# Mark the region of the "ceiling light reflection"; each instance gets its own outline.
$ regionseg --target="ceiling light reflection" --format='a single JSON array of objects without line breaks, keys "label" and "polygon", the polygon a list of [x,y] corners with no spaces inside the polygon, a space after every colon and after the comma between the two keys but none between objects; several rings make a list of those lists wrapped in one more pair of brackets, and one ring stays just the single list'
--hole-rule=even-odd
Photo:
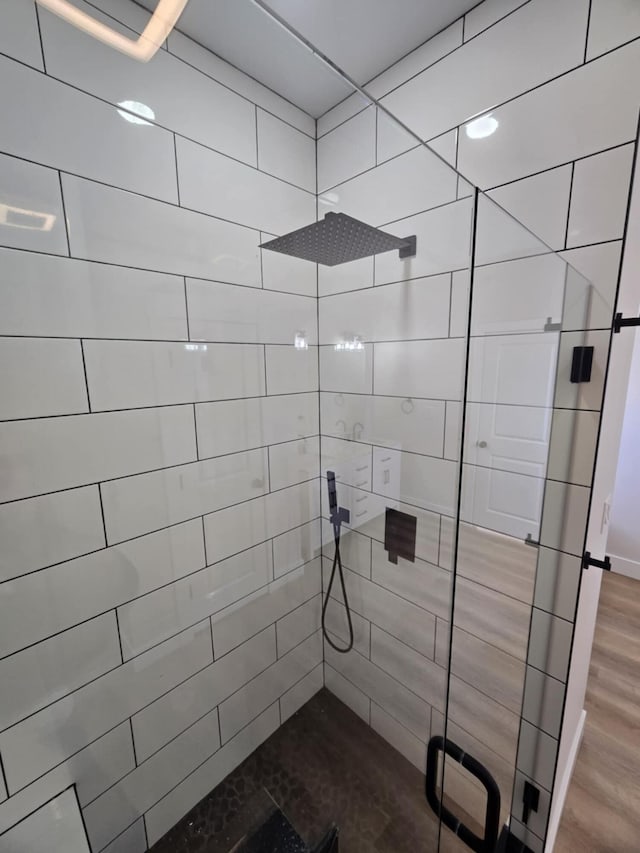
[{"label": "ceiling light reflection", "polygon": [[24,229],[43,231],[51,231],[56,220],[56,216],[48,213],[20,208],[15,206],[0,203],[0,225],[2,225]]},{"label": "ceiling light reflection", "polygon": [[351,351],[364,350],[364,344],[362,338],[358,336],[354,336],[354,337],[346,339],[335,344],[333,348],[337,351]]},{"label": "ceiling light reflection", "polygon": [[131,123],[142,125],[150,125],[155,118],[155,114],[152,108],[145,104],[140,102],[130,100],[126,100],[118,103],[118,107],[123,108],[117,110],[118,114]]},{"label": "ceiling light reflection", "polygon": [[471,139],[480,139],[485,138],[491,135],[497,130],[500,122],[490,114],[479,117],[468,123],[465,127],[466,135]]},{"label": "ceiling light reflection", "polygon": [[40,5],[57,15],[80,30],[115,49],[141,62],[147,62],[152,58],[171,32],[189,0],[159,0],[155,9],[142,33],[134,39],[128,37],[88,14],[67,0],[36,0]]}]

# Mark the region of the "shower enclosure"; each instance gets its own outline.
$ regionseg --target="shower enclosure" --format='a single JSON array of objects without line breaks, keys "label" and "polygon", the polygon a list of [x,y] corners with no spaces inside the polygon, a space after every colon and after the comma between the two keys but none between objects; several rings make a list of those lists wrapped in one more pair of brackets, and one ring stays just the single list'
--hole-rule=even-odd
[{"label": "shower enclosure", "polygon": [[[248,19],[304,71],[296,85],[317,87],[313,117],[176,30],[148,65],[138,65],[42,10],[13,0],[0,11],[1,29],[21,36],[1,46],[5,112],[16,120],[0,129],[0,340],[5,366],[0,407],[0,608],[0,850],[121,852],[178,849],[190,832],[204,845],[240,819],[245,836],[282,811],[302,836],[305,810],[260,783],[213,800],[210,826],[188,814],[267,744],[284,744],[300,709],[324,690],[352,733],[363,731],[362,756],[383,746],[417,793],[420,839],[398,829],[374,842],[343,814],[314,812],[318,825],[339,823],[342,850],[528,850],[543,853],[557,771],[567,763],[560,744],[616,282],[594,285],[555,250],[566,245],[569,222],[540,218],[543,240],[506,210],[523,208],[506,185],[487,194],[467,180],[500,160],[487,139],[499,124],[484,105],[465,116],[426,106],[419,89],[422,74],[441,58],[431,41],[360,88],[265,4],[245,2]],[[349,639],[347,609],[353,624],[353,649],[343,654],[322,639],[320,620],[334,548],[326,472],[334,472],[338,504],[349,513],[340,539],[347,603],[337,581],[326,604],[326,628],[338,647]],[[128,34],[143,29],[147,11],[125,1],[77,5]],[[330,232],[339,213],[400,239],[376,242],[375,232],[359,232],[370,253],[349,261],[348,234]],[[315,222],[328,223],[314,246],[336,265],[301,260],[295,239],[267,245]]]}]

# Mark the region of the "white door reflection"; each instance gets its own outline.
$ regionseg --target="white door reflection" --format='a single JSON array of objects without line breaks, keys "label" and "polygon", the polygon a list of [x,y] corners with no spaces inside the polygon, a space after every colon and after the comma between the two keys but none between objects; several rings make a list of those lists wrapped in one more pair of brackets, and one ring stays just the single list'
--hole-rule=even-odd
[{"label": "white door reflection", "polygon": [[464,520],[517,538],[538,540],[549,446],[559,340],[559,333],[549,332],[540,334],[504,335],[480,338],[472,340],[464,460],[462,514]]}]

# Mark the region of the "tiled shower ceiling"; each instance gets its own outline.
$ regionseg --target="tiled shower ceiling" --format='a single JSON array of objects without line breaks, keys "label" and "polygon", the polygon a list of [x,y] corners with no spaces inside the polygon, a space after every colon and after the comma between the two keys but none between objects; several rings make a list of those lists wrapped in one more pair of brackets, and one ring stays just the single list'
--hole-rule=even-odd
[{"label": "tiled shower ceiling", "polygon": [[[268,5],[361,85],[476,6],[476,0],[400,0],[339,0],[296,3],[274,0]],[[314,117],[319,116],[350,93],[343,81],[298,43],[251,0],[190,0],[178,24],[178,29],[221,57],[287,98]],[[147,9],[155,9],[158,0],[140,0]],[[98,4],[107,11],[108,0],[101,0]]]}]

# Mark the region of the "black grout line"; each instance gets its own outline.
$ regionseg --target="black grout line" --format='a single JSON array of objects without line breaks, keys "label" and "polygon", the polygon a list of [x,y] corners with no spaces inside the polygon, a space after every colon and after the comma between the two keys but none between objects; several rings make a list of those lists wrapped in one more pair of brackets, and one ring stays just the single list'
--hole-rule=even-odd
[{"label": "black grout line", "polygon": [[198,428],[196,410],[196,404],[194,403],[192,404],[193,410],[193,420],[194,436],[196,457],[196,461],[201,461],[200,459],[198,443]]},{"label": "black grout line", "polygon": [[254,114],[255,136],[256,165],[256,166],[259,171],[259,144],[258,121],[258,107],[254,103]]},{"label": "black grout line", "polygon": [[589,0],[589,3],[587,17],[585,39],[585,43],[583,59],[583,63],[587,64],[587,59],[591,22],[593,0]]},{"label": "black grout line", "polygon": [[[267,375],[268,377],[267,364],[267,345],[262,343],[263,353],[264,379],[264,395],[265,397],[269,396],[268,391],[268,382]],[[306,393],[314,393],[312,392],[303,392]],[[246,397],[241,399],[247,399]]]},{"label": "black grout line", "polygon": [[572,198],[574,185],[575,171],[575,162],[571,162],[571,168],[568,200],[567,207],[567,211],[563,247],[564,252],[569,249],[568,245],[569,231],[569,225],[571,216]]},{"label": "black grout line", "polygon": [[[33,338],[45,340],[73,340],[93,341],[113,343],[156,344],[172,344],[179,348],[192,342],[212,347],[241,347],[258,349],[266,346],[283,347],[295,349],[295,345],[289,341],[267,343],[248,341],[223,341],[204,338],[196,338],[195,340],[183,339],[178,340],[165,338],[131,338],[119,337],[115,338],[103,337],[89,337],[82,335],[21,334],[9,333],[4,334],[0,333],[0,338],[7,338],[28,339]],[[307,392],[281,392],[275,396],[283,396],[304,393],[315,393],[318,389],[312,388]],[[215,398],[201,402],[215,402],[219,399],[245,399],[245,397]],[[252,394],[253,397],[263,397],[268,395],[262,394]],[[318,344],[309,344],[309,348],[315,348]],[[178,405],[174,403],[161,405]],[[314,297],[302,297],[306,299]],[[513,332],[509,334],[517,334]]]},{"label": "black grout line", "polygon": [[[379,117],[379,111],[378,106],[374,104],[375,114],[374,141],[374,160],[376,167],[380,165],[378,158],[378,139]],[[374,260],[375,262],[375,255]]]},{"label": "black grout line", "polygon": [[175,166],[176,192],[177,196],[177,203],[179,207],[181,206],[180,189],[179,169],[178,164],[177,144],[177,140],[176,133],[174,132],[172,133],[173,139],[174,158]]},{"label": "black grout line", "polygon": [[[79,85],[35,67],[16,57],[0,51],[0,56],[25,68],[32,72],[42,75],[55,82],[74,90],[107,106],[129,112],[127,108],[108,100],[93,92],[83,89]],[[249,163],[197,139],[192,138],[181,132],[160,123],[155,118],[147,122],[170,134],[174,134],[206,149],[229,158],[256,171],[260,171],[264,174],[304,192],[311,194],[309,190],[275,174],[261,170]],[[308,138],[313,138],[307,133],[301,130],[265,108],[264,112],[269,112],[272,116]],[[191,65],[190,67],[217,83],[218,81]],[[253,106],[257,106],[255,102],[235,92],[233,93],[247,101]],[[189,64],[174,54],[169,55],[188,66]]]},{"label": "black grout line", "polygon": [[[10,158],[35,165],[53,172],[57,172],[61,175],[66,175],[81,181],[108,189],[118,193],[124,193],[162,205],[169,207],[177,211],[186,211],[247,230],[259,235],[262,230],[261,226],[250,225],[183,204],[179,204],[162,197],[150,195],[130,188],[108,183],[102,180],[66,170],[60,170],[37,161],[2,149],[1,153]],[[170,129],[166,129],[169,134],[174,134],[203,149],[221,156],[255,171],[259,171],[245,162],[236,160],[228,155],[176,133]],[[316,197],[313,193],[276,176],[270,175],[268,176],[294,188],[312,198]]]},{"label": "black grout line", "polygon": [[212,660],[214,664],[216,662],[216,658],[214,646],[213,629],[213,623],[212,614],[208,618],[209,626],[209,630],[211,642]]},{"label": "black grout line", "polygon": [[75,798],[75,802],[79,812],[85,838],[87,849],[91,850],[91,847],[87,823],[83,809],[80,803],[80,800],[78,792],[78,782],[74,781],[70,787],[73,791],[73,794]]},{"label": "black grout line", "polygon": [[4,783],[4,787],[7,797],[10,797],[6,774],[4,768],[2,756],[0,752],[0,782]]},{"label": "black grout line", "polygon": [[[92,413],[91,400],[88,381],[83,339],[79,339],[85,386],[86,395],[87,397],[88,413]],[[38,420],[48,416],[38,416]],[[5,421],[0,420],[0,424]],[[79,412],[74,414],[80,414]],[[74,338],[73,340],[78,340]]]},{"label": "black grout line", "polygon": [[[116,542],[109,543],[102,547],[49,565],[17,576],[8,580],[15,580],[58,565],[98,553],[106,547],[114,547],[168,530],[168,529],[192,522],[201,517],[212,515],[231,508],[241,506],[252,501],[266,498],[270,495],[286,491],[290,489],[295,489],[312,482],[315,477],[309,480],[256,496],[203,513],[165,525],[150,531],[146,531]],[[86,488],[86,486],[68,488],[47,494],[57,494],[61,492],[73,491],[78,488]],[[22,498],[8,503],[18,503],[22,501],[31,500],[31,498]],[[101,487],[101,483],[94,483],[89,485]]]},{"label": "black grout line", "polygon": [[[117,634],[118,636],[119,648],[121,660],[121,664],[124,664],[125,662],[123,651],[122,637],[121,633],[120,624],[119,620],[118,607],[114,607],[113,611],[115,615]],[[88,622],[92,620],[87,620]],[[16,653],[19,654],[19,652]]]},{"label": "black grout line", "polygon": [[[177,278],[183,278],[185,274],[179,274],[172,271],[135,266],[110,261],[106,261],[39,251],[28,249],[18,249],[8,246],[0,246],[0,250],[38,255],[44,257],[70,260],[82,263],[94,263],[113,268],[153,273],[159,275],[167,275]],[[266,233],[252,227],[248,226],[185,207],[178,207],[168,202],[135,193],[105,184],[95,180],[72,175],[90,183],[95,183],[120,192],[124,192],[171,206],[178,210],[185,210],[220,221],[253,231],[257,231],[258,234]],[[549,255],[559,257],[570,266],[567,261],[563,259],[560,253],[568,250],[555,250],[548,247],[543,251],[502,260],[493,261],[483,264],[476,264],[476,266],[491,266],[502,263],[525,260],[532,258]],[[408,216],[387,223],[383,223],[381,227],[386,227],[414,217],[433,212],[450,205],[468,202],[470,195],[459,199],[455,198],[441,204],[412,213]],[[432,273],[372,285],[376,287],[444,275],[451,272],[468,271],[468,266],[454,269],[445,269]],[[188,273],[186,277],[198,281],[209,282],[213,284],[223,284],[257,289],[255,285],[249,285],[237,282],[229,282],[206,278]],[[620,238],[615,238],[572,246],[570,250],[585,248],[621,242]],[[305,299],[314,297],[289,291],[285,291],[271,288],[264,289],[276,293],[283,293]],[[356,288],[352,290],[346,290],[320,296],[320,298],[326,298],[330,296],[338,296],[344,293],[355,292],[359,290],[366,290],[370,288]],[[525,226],[521,227],[532,235],[543,246],[542,241]],[[510,220],[517,222],[512,215],[505,211],[505,215],[509,216]],[[605,150],[623,147],[629,142]],[[25,160],[25,162],[31,162],[37,165],[42,165],[33,161]],[[12,155],[7,155],[19,159],[25,159]],[[496,207],[500,206],[492,200]],[[149,340],[158,340],[156,337]],[[487,196],[483,191],[482,195]],[[63,174],[73,174],[67,172]],[[114,338],[119,340],[123,338]]]},{"label": "black grout line", "polygon": [[205,520],[205,516],[203,515],[199,517],[201,517],[202,525],[202,532],[203,552],[204,556],[205,566],[209,565],[207,555],[206,535]]},{"label": "black grout line", "polygon": [[[108,538],[105,518],[104,505],[102,493],[101,482],[93,484],[97,486],[102,524],[105,545],[105,549],[109,546],[109,542]],[[65,562],[69,562],[66,560],[52,565],[60,565]],[[88,553],[98,553],[101,549],[96,549],[98,550]],[[54,492],[50,494],[58,494]],[[30,500],[27,498],[23,500]],[[32,572],[26,574],[32,574]]]},{"label": "black grout line", "polygon": [[[176,463],[116,477],[106,477],[92,482],[76,484],[76,485],[41,493],[19,497],[0,502],[0,507],[10,504],[45,496],[52,495],[94,485],[103,485],[119,482],[133,478],[164,472],[174,469],[197,465],[206,462],[247,454],[257,454],[271,446],[281,446],[279,445],[267,445],[245,451],[233,452],[211,457],[206,457],[202,459],[192,459],[188,461]],[[289,487],[309,482],[317,478],[317,473],[307,479],[288,484],[282,488],[272,489],[260,495],[253,496],[258,497],[281,491]],[[242,503],[252,498],[248,498],[243,501],[238,501],[234,504],[227,505],[202,513],[198,513],[194,518],[204,514],[207,515],[222,509]],[[291,441],[282,442],[282,444],[293,444],[305,439],[295,439]],[[87,413],[78,415],[78,417],[86,417]],[[172,526],[178,522],[163,526],[167,527]],[[184,404],[187,409],[192,404]],[[306,438],[316,438],[315,434]],[[135,536],[127,539],[136,538]]]},{"label": "black grout line", "polygon": [[[158,409],[181,408],[193,405],[200,406],[209,406],[227,403],[256,400],[274,400],[280,397],[309,396],[317,393],[316,389],[306,391],[290,392],[268,395],[256,395],[245,397],[217,398],[197,401],[187,400],[180,402],[154,404],[129,408],[119,408],[94,410],[87,412],[72,412],[61,414],[30,416],[32,417],[10,418],[0,420],[0,424],[4,424],[69,418],[115,414],[121,414],[131,412],[142,412]],[[307,436],[303,436],[278,442],[271,442],[275,445],[286,443],[300,438],[314,436],[315,432],[310,432]],[[4,336],[11,338],[22,339],[29,336]],[[54,340],[81,340],[76,338],[58,338]],[[257,448],[248,448],[248,450],[269,446],[260,444]],[[414,399],[431,399],[417,397]],[[358,392],[348,392],[354,395]],[[381,396],[395,396],[393,395],[377,395]],[[598,331],[609,331],[607,330],[594,330]],[[230,453],[219,455],[231,455]],[[48,338],[37,338],[47,340]],[[91,339],[81,339],[85,341]],[[64,491],[69,489],[60,489]]]},{"label": "black grout line", "polygon": [[[143,267],[139,267],[111,261],[105,261],[83,257],[62,255],[58,253],[0,245],[0,253],[7,252],[28,255],[35,255],[55,261],[71,262],[75,264],[93,264],[120,271],[122,270],[146,273],[156,276],[169,277],[176,280],[181,279],[190,279],[198,282],[216,284],[223,284],[241,288],[248,288],[254,290],[260,289],[255,285],[250,285],[238,282],[222,281],[203,277],[192,274],[185,275],[167,271]],[[264,289],[271,293],[277,293],[309,299],[317,298],[315,294],[311,295],[301,294],[295,291],[289,291],[271,287]],[[47,335],[43,337],[70,337],[67,335]],[[112,340],[128,340],[126,337],[106,338]],[[92,338],[91,336],[81,335],[88,339],[105,339],[100,337]],[[161,338],[149,338],[146,340],[164,340]],[[129,340],[145,340],[143,338],[134,338]],[[21,335],[27,337],[36,335]]]},{"label": "black grout line", "polygon": [[[81,752],[86,748],[112,732],[117,728],[122,725],[126,718],[125,718],[104,732],[96,738],[90,741],[78,750],[76,750],[60,762],[47,770],[25,785],[10,793],[12,797],[18,794],[47,775],[58,767],[70,761],[73,757]],[[136,715],[150,706],[160,699],[166,696],[174,690],[183,685],[192,678],[207,669],[214,661],[209,661],[204,666],[192,673],[186,678],[179,682],[173,685],[170,689],[165,691],[157,696],[151,701],[136,710],[133,714]],[[226,653],[226,655],[238,648],[246,642],[259,634],[263,630],[267,630],[264,628],[244,640]],[[201,623],[197,624],[204,624],[204,619]],[[217,660],[222,659],[223,656]],[[79,690],[83,688],[78,688]]]},{"label": "black grout line", "polygon": [[[502,183],[498,184],[486,189],[482,194],[491,196],[494,191],[532,178],[540,176],[553,171],[562,169],[573,164],[587,160],[605,153],[613,151],[634,144],[634,140],[633,139],[602,148],[592,153],[578,156],[573,159],[567,161],[563,161],[557,164]],[[554,250],[556,253],[564,250]],[[602,242],[612,242],[610,240]]]},{"label": "black grout line", "polygon": [[[220,718],[219,709],[226,701],[242,691],[250,684],[265,674],[287,656],[297,649],[315,635],[320,633],[319,629],[316,630],[299,642],[294,645],[281,659],[276,658],[242,685],[231,693],[226,696],[215,705],[172,737],[156,750],[145,758],[143,761],[111,785],[97,797],[89,802],[93,802],[105,793],[118,785],[124,779],[133,774],[140,767],[150,760],[160,752],[167,746],[175,741],[215,711],[218,711],[217,718],[218,727],[220,738],[220,747],[229,742],[233,738],[228,738],[227,741],[223,741],[220,725]],[[294,687],[310,674],[313,670],[312,669],[292,684],[285,693]],[[276,623],[273,623],[262,630],[267,631],[269,627],[273,627]],[[207,666],[211,667],[214,665],[215,661]],[[266,708],[262,711],[258,712],[258,717]],[[179,687],[183,686],[186,682],[183,682]],[[197,677],[202,671],[195,674]],[[240,646],[235,649],[236,651],[241,648]],[[196,677],[192,675],[190,678]]]},{"label": "black grout line", "polygon": [[[36,22],[37,29],[44,75],[47,75],[46,61],[43,41],[41,27],[38,4],[33,0],[32,0]],[[34,66],[26,66],[32,68]],[[33,69],[38,71],[41,69]],[[13,58],[12,56],[7,58]]]},{"label": "black grout line", "polygon": [[191,341],[190,325],[189,320],[188,290],[187,283],[187,277],[183,275],[184,289],[185,313],[187,336],[187,341]]},{"label": "black grout line", "polygon": [[132,715],[128,719],[130,729],[131,737],[131,741],[134,759],[135,768],[139,766],[137,755],[133,727]]},{"label": "black grout line", "polygon": [[[48,798],[45,802],[38,805],[33,809],[5,830],[0,831],[0,837],[4,836],[10,831],[31,817],[43,807],[51,803],[67,791],[73,788],[77,797],[76,786],[75,782],[65,787],[62,791],[61,791]],[[83,825],[84,834],[89,845],[88,837],[86,830],[86,826],[81,807],[80,810],[80,815]],[[3,805],[8,805],[8,800],[3,801]],[[10,845],[14,848],[14,843]]]},{"label": "black grout line", "polygon": [[[508,711],[514,718],[518,718],[519,714],[511,708],[505,705],[494,697],[484,692],[475,685],[467,681],[458,674],[454,672],[450,672],[451,676],[463,683],[468,687],[475,691],[481,695],[489,699],[496,704]],[[405,689],[412,693],[411,688],[407,687],[406,684],[379,665],[374,661],[368,661],[361,653],[356,651],[356,653],[365,661],[372,664],[382,671],[386,675],[391,678],[398,683]],[[348,676],[336,669],[329,661],[325,661],[326,665],[327,665],[348,681],[362,693],[366,696],[368,695],[351,680]],[[527,720],[525,720],[528,724],[540,731],[545,731],[541,729],[533,723],[531,723]],[[434,706],[432,705],[423,698],[418,696],[423,703],[433,708]],[[441,666],[440,664],[436,664],[439,668],[446,672],[446,668]],[[499,755],[493,747],[488,747],[497,755]],[[444,716],[443,712],[436,708],[436,710]],[[551,735],[548,735],[552,738],[557,741],[557,739]],[[524,666],[524,662],[520,661]],[[548,675],[546,672],[542,674]],[[430,662],[435,663],[435,660]],[[429,661],[431,659],[425,658]],[[541,669],[537,671],[542,672]],[[547,731],[543,733],[548,734]],[[379,629],[383,631],[385,629]],[[536,667],[530,667],[534,669]],[[393,716],[391,713],[389,716]],[[374,627],[379,627],[378,625]],[[463,631],[465,633],[469,632]],[[473,634],[469,636],[474,636]],[[475,639],[480,639],[479,637]],[[417,693],[413,695],[418,695]],[[387,713],[390,713],[388,710]]]},{"label": "black grout line", "polygon": [[[60,197],[62,212],[62,216],[64,225],[67,250],[67,257],[71,258],[71,245],[68,220],[66,213],[62,176],[62,171],[51,169],[52,172],[57,172],[58,182],[60,193]],[[26,161],[30,163],[34,161]]]},{"label": "black grout line", "polygon": [[[271,288],[265,288],[264,265],[264,250],[261,248],[259,248],[260,274],[261,288],[265,290],[269,290]],[[265,240],[265,236],[267,232],[260,231],[259,237],[261,245]]]},{"label": "black grout line", "polygon": [[145,841],[148,850],[151,846],[149,843],[148,829],[147,828],[146,813],[143,813],[142,817],[142,821],[144,833]]},{"label": "black grout line", "polygon": [[[102,611],[92,613],[85,618],[57,630],[48,635],[0,657],[0,661],[10,658],[51,639],[97,619],[112,611],[116,611],[116,619],[118,623],[118,631],[120,643],[122,662],[126,663],[123,656],[118,616],[118,609],[131,605],[161,590],[165,590],[212,567],[234,558],[265,545],[275,537],[274,536],[214,561],[213,563],[202,565],[195,569],[158,586],[153,587],[132,598],[112,603]],[[305,563],[295,567],[280,575],[277,579],[282,578],[294,571],[307,567],[319,557],[315,556]],[[269,585],[274,579],[272,578],[266,583],[238,599],[235,603],[243,600],[248,596]],[[305,523],[293,528],[280,535],[285,535],[308,525],[319,518]],[[40,569],[21,577],[26,577],[47,569]],[[181,629],[171,636],[176,635],[187,629]],[[145,651],[141,651],[132,657],[136,657]],[[166,641],[164,639],[153,645]],[[13,578],[13,582],[21,578]],[[2,583],[11,582],[7,580]]]},{"label": "black grout line", "polygon": [[[559,74],[545,80],[505,100],[495,104],[490,109],[495,111],[533,92],[576,72],[609,55],[635,42],[640,40],[640,36],[636,36],[623,43],[611,48],[595,57],[592,58],[583,63],[580,63]],[[459,125],[455,125],[440,131],[437,136],[432,138],[433,139],[459,127]],[[382,95],[382,100],[388,96],[391,92]],[[404,81],[406,82],[395,88],[400,88],[410,81]],[[374,99],[368,96],[376,104],[380,99]],[[423,72],[421,71],[413,76],[416,77]],[[424,145],[425,143],[421,140]]]}]

